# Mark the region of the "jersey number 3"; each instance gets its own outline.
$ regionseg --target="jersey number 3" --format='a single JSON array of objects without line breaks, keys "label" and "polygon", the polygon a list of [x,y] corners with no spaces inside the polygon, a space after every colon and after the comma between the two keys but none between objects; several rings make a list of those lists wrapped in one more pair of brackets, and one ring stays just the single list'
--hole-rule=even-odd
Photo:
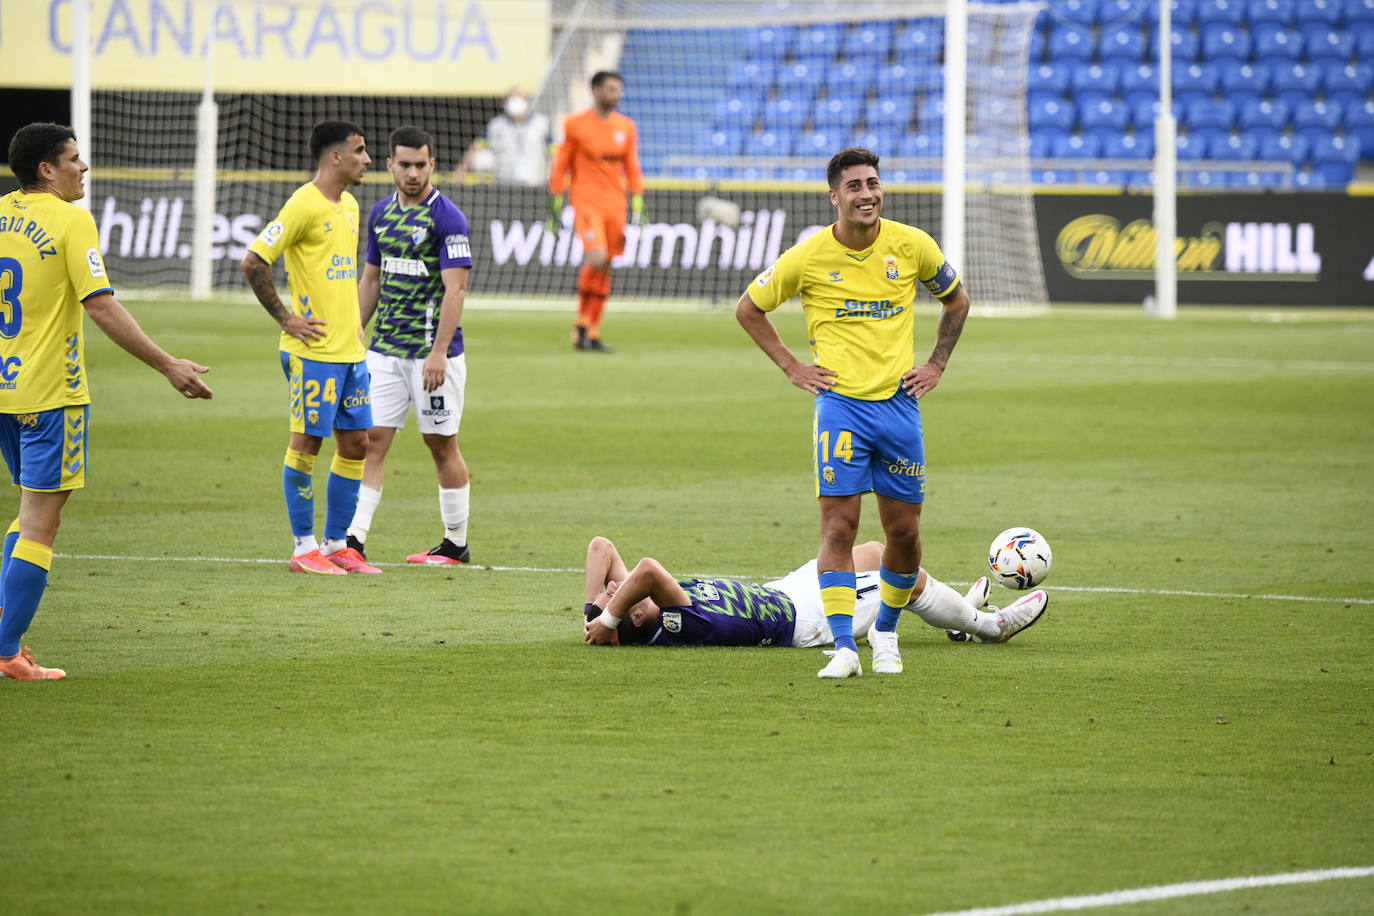
[{"label": "jersey number 3", "polygon": [[11,339],[17,336],[22,325],[22,311],[19,297],[22,290],[23,273],[21,264],[14,258],[0,258],[0,338]]}]

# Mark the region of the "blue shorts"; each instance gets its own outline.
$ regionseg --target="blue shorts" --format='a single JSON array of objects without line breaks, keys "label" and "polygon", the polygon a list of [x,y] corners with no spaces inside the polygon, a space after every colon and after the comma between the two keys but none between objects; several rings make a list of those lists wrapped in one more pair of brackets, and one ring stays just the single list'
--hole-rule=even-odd
[{"label": "blue shorts", "polygon": [[87,457],[87,435],[89,404],[23,414],[0,414],[0,450],[10,471],[14,484],[29,490],[47,492],[68,491],[83,488]]},{"label": "blue shorts", "polygon": [[327,439],[335,429],[346,430],[369,429],[372,425],[370,398],[370,377],[365,361],[350,363],[323,362],[303,358],[281,351],[282,368],[289,382],[290,400],[290,431]]},{"label": "blue shorts", "polygon": [[908,503],[918,504],[924,501],[925,473],[922,429],[918,401],[901,391],[886,400],[868,401],[850,398],[828,391],[816,395],[813,434],[813,449],[817,496],[849,496],[870,491]]}]

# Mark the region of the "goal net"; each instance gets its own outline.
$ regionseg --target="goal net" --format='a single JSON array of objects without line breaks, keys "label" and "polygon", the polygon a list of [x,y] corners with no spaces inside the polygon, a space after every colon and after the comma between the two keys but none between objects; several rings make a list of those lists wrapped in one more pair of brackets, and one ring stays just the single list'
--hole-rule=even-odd
[{"label": "goal net", "polygon": [[[563,118],[589,104],[588,80],[597,69],[618,70],[625,78],[624,112],[636,122],[647,184],[645,225],[628,230],[625,251],[616,261],[613,300],[731,306],[752,277],[787,247],[834,219],[823,175],[827,159],[845,146],[864,145],[881,156],[887,215],[940,236],[946,191],[958,182],[965,192],[964,276],[976,307],[1040,308],[1046,300],[1031,194],[1024,90],[1031,29],[1039,3],[969,4],[963,160],[950,172],[944,147],[945,3],[940,0],[739,0],[510,0],[480,7],[525,38],[538,72],[494,85],[465,84],[461,67],[439,80],[388,76],[375,87],[335,92],[284,73],[267,90],[227,91],[216,77],[215,200],[209,219],[211,278],[215,290],[243,289],[237,264],[255,234],[313,170],[305,148],[311,124],[325,117],[361,123],[375,160],[365,183],[354,190],[364,212],[393,189],[385,169],[386,136],[397,126],[416,123],[436,136],[437,184],[468,214],[473,241],[472,297],[513,306],[570,304],[582,255],[568,210],[556,232],[545,230],[547,196],[541,184],[502,183],[479,156],[461,178],[455,172],[461,155],[500,111],[506,88],[524,86],[556,143]],[[185,290],[191,276],[198,91],[129,91],[98,59],[93,69],[91,206],[113,276],[124,285]],[[361,27],[365,13],[379,5],[345,0],[288,0],[299,28],[318,35],[325,10],[340,24],[340,42],[375,47],[381,40]],[[462,39],[464,24],[444,20],[446,3],[406,5],[408,40],[443,50]],[[199,24],[216,35],[216,68],[236,51],[222,21]],[[254,2],[217,4],[240,11],[243,32],[252,33]]]}]

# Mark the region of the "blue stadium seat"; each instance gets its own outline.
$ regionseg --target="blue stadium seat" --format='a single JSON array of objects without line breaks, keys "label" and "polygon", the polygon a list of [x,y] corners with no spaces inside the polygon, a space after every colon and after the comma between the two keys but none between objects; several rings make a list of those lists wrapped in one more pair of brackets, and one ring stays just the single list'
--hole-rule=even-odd
[{"label": "blue stadium seat", "polygon": [[1111,96],[1117,92],[1120,80],[1120,72],[1117,66],[1111,63],[1101,64],[1090,64],[1080,63],[1075,66],[1070,82],[1071,87],[1075,95],[1093,93]]},{"label": "blue stadium seat", "polygon": [[1343,63],[1348,62],[1354,53],[1355,43],[1354,35],[1348,31],[1328,28],[1324,26],[1310,26],[1302,31],[1308,61],[1313,63],[1333,61]]},{"label": "blue stadium seat", "polygon": [[1268,62],[1273,66],[1285,60],[1296,61],[1302,58],[1304,49],[1302,37],[1296,30],[1284,28],[1277,25],[1264,25],[1252,29],[1254,59],[1258,61]]},{"label": "blue stadium seat", "polygon": [[1310,24],[1316,24],[1323,25],[1329,28],[1335,28],[1340,24],[1342,17],[1341,0],[1303,0],[1295,7],[1295,21],[1300,29]]},{"label": "blue stadium seat", "polygon": [[1176,150],[1177,159],[1183,161],[1198,161],[1204,159],[1207,154],[1207,139],[1188,133],[1179,133],[1177,137]]},{"label": "blue stadium seat", "polygon": [[824,101],[817,104],[812,113],[813,128],[817,131],[824,131],[839,135],[846,135],[852,131],[858,119],[862,103],[858,97],[844,97],[832,95]]},{"label": "blue stadium seat", "polygon": [[910,91],[917,78],[918,74],[915,68],[901,63],[880,67],[877,73],[874,85],[876,92],[880,95],[894,95]]},{"label": "blue stadium seat", "polygon": [[1247,162],[1255,159],[1258,148],[1258,142],[1252,137],[1245,134],[1230,134],[1217,136],[1208,144],[1208,158],[1220,161],[1232,161]]},{"label": "blue stadium seat", "polygon": [[809,104],[787,96],[778,96],[765,103],[762,113],[762,127],[765,132],[774,132],[784,136],[799,131],[806,122],[810,112]]},{"label": "blue stadium seat", "polygon": [[1224,187],[1228,184],[1227,172],[1204,169],[1196,171],[1187,171],[1182,174],[1180,184],[1186,187],[1201,188],[1217,188]]},{"label": "blue stadium seat", "polygon": [[749,97],[761,100],[766,91],[773,83],[777,68],[773,61],[748,61],[733,67],[727,82],[727,87],[733,94],[743,97]]},{"label": "blue stadium seat", "polygon": [[1223,96],[1242,109],[1250,102],[1267,96],[1271,80],[1271,75],[1268,67],[1262,64],[1254,64],[1247,62],[1232,61],[1220,65],[1219,88]]},{"label": "blue stadium seat", "polygon": [[[1170,0],[1170,13],[1171,27],[1187,27],[1196,21],[1197,15],[1198,0]],[[1157,26],[1159,19],[1159,4],[1153,0],[1147,0],[1144,4],[1145,15],[1148,22],[1156,26],[1154,31],[1158,31]]]},{"label": "blue stadium seat", "polygon": [[1048,43],[1047,34],[1045,30],[1037,27],[1032,29],[1029,56],[1029,61],[1033,64],[1040,62],[1044,58]]},{"label": "blue stadium seat", "polygon": [[1103,143],[1102,152],[1103,157],[1109,159],[1138,159],[1142,160],[1151,159],[1154,154],[1154,144],[1153,135],[1145,132],[1119,134]]},{"label": "blue stadium seat", "polygon": [[1276,25],[1282,27],[1287,27],[1293,22],[1294,14],[1295,0],[1250,0],[1247,9],[1246,17],[1251,29],[1261,25]]},{"label": "blue stadium seat", "polygon": [[[916,117],[917,128],[924,131],[942,131],[945,108],[943,97],[932,97],[923,100],[917,110]],[[1057,103],[1064,106],[1072,113],[1072,104],[1061,101]]]},{"label": "blue stadium seat", "polygon": [[1307,161],[1310,144],[1304,137],[1294,134],[1277,135],[1262,142],[1258,151],[1257,158],[1267,161],[1287,162],[1298,167]]},{"label": "blue stadium seat", "polygon": [[1120,88],[1123,98],[1129,105],[1134,106],[1141,101],[1156,100],[1159,95],[1159,82],[1157,68],[1152,64],[1141,64],[1123,70]]},{"label": "blue stadium seat", "polygon": [[[1171,54],[1174,65],[1182,65],[1197,59],[1199,43],[1197,38],[1189,31],[1176,25],[1172,25],[1170,33],[1171,37]],[[1160,32],[1152,32],[1150,55],[1152,60],[1158,61],[1159,56],[1159,42]]]},{"label": "blue stadium seat", "polygon": [[784,26],[780,27],[763,27],[753,30],[746,40],[746,58],[755,61],[762,61],[766,60],[781,61],[791,53],[798,31],[796,26]]},{"label": "blue stadium seat", "polygon": [[1059,100],[1047,99],[1031,107],[1028,112],[1028,125],[1032,131],[1042,128],[1056,128],[1065,132],[1073,128],[1076,116],[1073,104],[1065,100]]},{"label": "blue stadium seat", "polygon": [[1231,173],[1227,185],[1231,188],[1260,191],[1278,189],[1282,188],[1284,184],[1284,175],[1279,172],[1254,170]]},{"label": "blue stadium seat", "polygon": [[853,145],[871,150],[879,153],[880,157],[884,154],[885,149],[888,142],[888,138],[875,132],[870,131],[866,131],[853,138]]},{"label": "blue stadium seat", "polygon": [[1077,183],[1077,171],[1072,169],[1052,168],[1044,168],[1032,170],[1032,182],[1041,185],[1070,185]]},{"label": "blue stadium seat", "polygon": [[818,63],[824,65],[829,63],[837,57],[844,41],[845,27],[837,22],[804,26],[797,37],[795,52],[798,60]]},{"label": "blue stadium seat", "polygon": [[1103,99],[1090,106],[1078,108],[1079,122],[1083,130],[1100,137],[1107,133],[1119,135],[1125,130],[1130,120],[1130,110],[1124,102],[1111,99]]},{"label": "blue stadium seat", "polygon": [[862,100],[870,93],[878,68],[870,61],[858,61],[852,59],[844,64],[827,68],[825,72],[824,82],[828,96],[854,98]]},{"label": "blue stadium seat", "polygon": [[765,131],[747,137],[744,146],[744,154],[752,158],[764,158],[777,157],[789,155],[792,144],[791,136],[784,136],[776,132],[770,131]]},{"label": "blue stadium seat", "polygon": [[939,58],[943,41],[943,20],[931,18],[912,21],[898,31],[895,37],[893,49],[898,62],[903,63],[924,65]]},{"label": "blue stadium seat", "polygon": [[1153,188],[1154,184],[1154,174],[1153,170],[1145,170],[1137,169],[1128,173],[1127,188],[1134,190],[1147,190]]},{"label": "blue stadium seat", "polygon": [[717,129],[734,130],[742,132],[750,130],[757,119],[761,106],[757,99],[727,98],[717,102],[715,107],[713,125]]},{"label": "blue stadium seat", "polygon": [[1186,108],[1193,101],[1210,99],[1214,95],[1219,79],[1218,69],[1214,65],[1194,63],[1174,69],[1172,75],[1173,97]]},{"label": "blue stadium seat", "polygon": [[1204,29],[1210,26],[1221,24],[1238,27],[1245,21],[1246,10],[1244,0],[1201,0],[1197,8],[1197,23]]},{"label": "blue stadium seat", "polygon": [[1053,63],[1042,63],[1032,66],[1027,78],[1027,94],[1039,94],[1059,97],[1065,95],[1070,84],[1072,69],[1068,62],[1057,62]]},{"label": "blue stadium seat", "polygon": [[1093,41],[1090,33],[1072,26],[1065,25],[1055,28],[1050,34],[1048,48],[1049,59],[1057,61],[1066,60],[1089,61],[1093,54]]},{"label": "blue stadium seat", "polygon": [[943,135],[938,132],[911,132],[904,136],[899,144],[898,155],[906,158],[939,157],[943,155]]},{"label": "blue stadium seat", "polygon": [[718,130],[704,135],[698,143],[697,154],[705,156],[718,156],[727,157],[738,156],[743,148],[745,133],[739,130]]},{"label": "blue stadium seat", "polygon": [[1346,135],[1357,140],[1360,145],[1362,160],[1374,160],[1374,100],[1367,99],[1362,102],[1351,103],[1346,107],[1344,122]]},{"label": "blue stadium seat", "polygon": [[1051,12],[1056,19],[1082,27],[1088,27],[1097,23],[1099,3],[1095,0],[1051,0]]},{"label": "blue stadium seat", "polygon": [[782,67],[775,78],[778,92],[800,102],[808,102],[813,98],[824,79],[827,68],[814,62],[799,61]]},{"label": "blue stadium seat", "polygon": [[1332,63],[1325,71],[1323,81],[1325,97],[1327,101],[1344,109],[1348,108],[1352,103],[1363,101],[1374,87],[1374,67],[1367,63],[1349,64]]},{"label": "blue stadium seat", "polygon": [[1098,168],[1085,170],[1082,175],[1081,182],[1087,185],[1105,187],[1123,187],[1128,184],[1130,172],[1123,170],[1114,170]]},{"label": "blue stadium seat", "polygon": [[1344,114],[1342,109],[1325,101],[1309,99],[1295,106],[1292,111],[1291,124],[1294,132],[1307,138],[1314,146],[1319,139],[1330,136],[1342,123]]},{"label": "blue stadium seat", "polygon": [[706,182],[712,182],[719,181],[725,178],[725,170],[714,166],[695,165],[693,166],[678,166],[672,171],[672,176],[678,178]]},{"label": "blue stadium seat", "polygon": [[1326,178],[1319,172],[1308,170],[1302,170],[1294,174],[1292,180],[1293,188],[1301,190],[1325,190],[1327,186]]},{"label": "blue stadium seat", "polygon": [[846,58],[851,61],[858,60],[871,61],[875,64],[886,60],[891,51],[894,35],[889,23],[861,23],[853,28],[844,41],[844,50]]},{"label": "blue stadium seat", "polygon": [[1105,32],[1100,36],[1099,55],[1104,62],[1116,62],[1133,65],[1141,61],[1146,51],[1146,43],[1143,35],[1139,29],[1134,27],[1128,27]]},{"label": "blue stadium seat", "polygon": [[882,133],[903,131],[911,120],[913,104],[910,95],[876,97],[867,104],[863,113],[866,130]]},{"label": "blue stadium seat", "polygon": [[1154,132],[1154,122],[1159,110],[1158,98],[1153,99],[1143,99],[1131,104],[1131,125],[1139,132]]},{"label": "blue stadium seat", "polygon": [[1347,27],[1357,31],[1360,26],[1367,26],[1374,25],[1374,0],[1345,0],[1343,11],[1343,17]]},{"label": "blue stadium seat", "polygon": [[1218,62],[1228,59],[1244,61],[1251,57],[1252,49],[1252,42],[1248,33],[1235,26],[1215,23],[1204,30],[1201,45],[1201,51],[1203,59],[1214,62]]},{"label": "blue stadium seat", "polygon": [[1292,108],[1303,102],[1313,100],[1321,83],[1321,74],[1318,68],[1299,63],[1274,67],[1272,84],[1275,97],[1284,101]]},{"label": "blue stadium seat", "polygon": [[1096,138],[1089,135],[1076,134],[1063,134],[1056,138],[1051,148],[1051,157],[1059,159],[1090,159],[1099,157],[1101,150],[1100,142]]},{"label": "blue stadium seat", "polygon": [[819,130],[797,135],[792,152],[793,156],[823,159],[827,160],[843,147],[843,134]]},{"label": "blue stadium seat", "polygon": [[1364,61],[1374,60],[1374,23],[1362,25],[1356,36],[1356,53],[1359,60]]},{"label": "blue stadium seat", "polygon": [[1196,133],[1202,130],[1214,130],[1229,131],[1235,119],[1235,108],[1229,101],[1209,99],[1200,99],[1186,104],[1183,124],[1191,132]]},{"label": "blue stadium seat", "polygon": [[1262,98],[1247,101],[1242,107],[1237,118],[1236,124],[1240,129],[1248,131],[1254,128],[1268,129],[1277,132],[1282,131],[1288,124],[1290,117],[1290,107],[1281,100]]},{"label": "blue stadium seat", "polygon": [[1144,9],[1146,5],[1137,0],[1101,0],[1098,13],[1098,22],[1104,34],[1116,29],[1128,27],[1138,29],[1145,20]]},{"label": "blue stadium seat", "polygon": [[1349,183],[1354,176],[1356,166],[1360,157],[1358,140],[1340,135],[1331,135],[1316,140],[1311,147],[1310,156],[1314,169],[1322,174],[1330,185],[1344,185]]},{"label": "blue stadium seat", "polygon": [[[1031,159],[1041,159],[1048,158],[1056,138],[1064,133],[1055,128],[1044,128],[1034,131],[1030,135],[1030,142],[1029,155]],[[923,136],[919,134],[915,136]]]}]

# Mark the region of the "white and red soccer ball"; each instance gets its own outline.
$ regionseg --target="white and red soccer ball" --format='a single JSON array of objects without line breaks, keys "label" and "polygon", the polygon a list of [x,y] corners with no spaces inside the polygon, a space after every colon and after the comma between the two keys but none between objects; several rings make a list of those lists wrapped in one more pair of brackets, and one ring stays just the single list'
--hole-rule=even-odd
[{"label": "white and red soccer ball", "polygon": [[1052,563],[1052,551],[1046,540],[1035,530],[1023,526],[1005,530],[995,538],[989,548],[989,564],[992,580],[1009,589],[1018,590],[1030,589],[1041,583],[1049,573]]}]

